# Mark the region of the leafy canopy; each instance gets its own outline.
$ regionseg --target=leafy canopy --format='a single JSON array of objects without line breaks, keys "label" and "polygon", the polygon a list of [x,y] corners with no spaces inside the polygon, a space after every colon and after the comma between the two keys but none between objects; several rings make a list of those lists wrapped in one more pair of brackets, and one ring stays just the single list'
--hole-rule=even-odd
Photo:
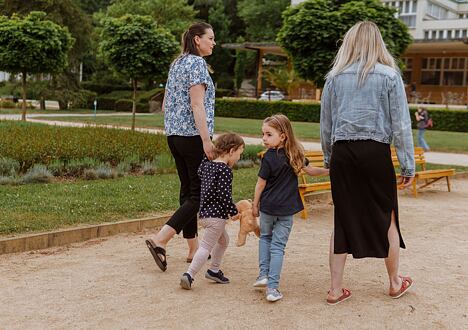
[{"label": "leafy canopy", "polygon": [[178,38],[179,38],[192,22],[194,19],[196,13],[193,7],[187,4],[187,0],[115,0],[107,9],[107,16],[118,18],[127,14],[138,15],[151,15],[158,25],[166,28]]},{"label": "leafy canopy", "polygon": [[153,79],[166,73],[170,65],[172,59],[178,48],[178,44],[172,34],[167,30],[163,28],[159,28],[150,16],[130,15],[126,15],[120,18],[108,18],[104,19],[100,47],[101,52],[105,59],[114,67],[116,71],[120,72],[135,80],[152,77]]},{"label": "leafy canopy", "polygon": [[31,12],[27,17],[21,18],[15,15],[11,19],[4,16],[0,16],[0,70],[15,73],[54,73],[59,72],[65,68],[67,64],[67,54],[72,45],[73,40],[68,30],[48,20],[44,19],[46,14],[42,12]]},{"label": "leafy canopy", "polygon": [[277,40],[292,58],[294,68],[301,77],[312,81],[319,86],[323,86],[326,73],[330,70],[333,60],[340,45],[340,41],[349,28],[359,21],[367,20],[372,21],[378,25],[388,49],[397,59],[405,50],[412,40],[404,23],[395,17],[395,10],[384,6],[376,0],[358,0],[344,3],[328,0],[309,0],[298,5],[290,7],[283,15],[283,26],[278,34]]}]

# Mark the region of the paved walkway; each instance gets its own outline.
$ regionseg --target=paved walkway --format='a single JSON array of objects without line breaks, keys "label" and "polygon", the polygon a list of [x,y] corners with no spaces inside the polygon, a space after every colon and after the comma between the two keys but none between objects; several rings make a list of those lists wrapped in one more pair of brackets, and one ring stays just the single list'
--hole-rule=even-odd
[{"label": "paved walkway", "polygon": [[[464,154],[440,152],[431,152],[425,152],[427,162],[436,164],[447,165],[465,166],[468,167],[468,154]],[[37,117],[89,117],[94,115],[84,114],[28,114],[27,118],[31,122],[70,127],[77,127],[92,126],[92,124],[87,124],[76,122],[52,121],[54,120],[33,119]],[[306,150],[321,150],[321,145],[317,142],[309,142],[301,141]],[[156,134],[157,133],[164,133],[163,129],[151,128],[136,128],[137,131]],[[246,144],[257,145],[262,144],[261,138],[248,137],[244,137]],[[0,115],[0,120],[21,120],[21,115]],[[100,117],[113,116],[117,115],[114,113],[107,114],[96,114]],[[117,116],[131,116],[131,113],[118,113]],[[116,126],[110,125],[98,125],[101,127],[116,128]],[[130,127],[118,127],[122,129],[130,129]],[[139,114],[139,116],[144,115],[152,115],[150,114]]]}]

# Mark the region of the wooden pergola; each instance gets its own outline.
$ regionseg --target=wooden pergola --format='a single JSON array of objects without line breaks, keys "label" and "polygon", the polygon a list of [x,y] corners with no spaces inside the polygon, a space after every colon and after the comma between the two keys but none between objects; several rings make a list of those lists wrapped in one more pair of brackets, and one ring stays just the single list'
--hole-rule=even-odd
[{"label": "wooden pergola", "polygon": [[[257,97],[262,93],[263,89],[262,79],[263,77],[263,65],[262,60],[265,54],[271,54],[285,57],[289,57],[284,50],[284,49],[275,43],[267,42],[256,42],[258,43],[250,42],[246,42],[244,43],[231,43],[221,44],[223,48],[236,50],[255,51],[257,54],[257,61],[256,59],[257,67],[256,94]],[[287,66],[290,67],[290,64]]]}]

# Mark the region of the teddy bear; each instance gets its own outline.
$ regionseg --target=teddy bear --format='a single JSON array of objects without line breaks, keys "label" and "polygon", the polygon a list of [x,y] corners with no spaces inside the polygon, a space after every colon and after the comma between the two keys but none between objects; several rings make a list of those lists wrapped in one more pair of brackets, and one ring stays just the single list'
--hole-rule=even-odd
[{"label": "teddy bear", "polygon": [[252,202],[249,200],[241,200],[235,204],[238,210],[238,214],[232,217],[231,220],[240,220],[240,225],[237,242],[237,246],[241,246],[245,245],[246,237],[249,232],[254,232],[257,237],[260,237],[260,230],[259,225],[257,219],[253,214]]}]

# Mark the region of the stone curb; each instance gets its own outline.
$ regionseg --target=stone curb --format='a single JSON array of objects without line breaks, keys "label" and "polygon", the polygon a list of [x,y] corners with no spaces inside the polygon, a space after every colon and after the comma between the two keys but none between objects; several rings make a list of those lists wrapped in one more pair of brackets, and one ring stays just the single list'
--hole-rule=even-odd
[{"label": "stone curb", "polygon": [[121,233],[132,232],[140,232],[146,229],[162,227],[168,219],[168,215],[165,216],[128,220],[111,223],[105,223],[97,225],[93,225],[76,228],[52,231],[43,233],[33,234],[10,238],[0,239],[0,254],[16,253],[42,249],[66,245],[73,243],[81,242],[92,239],[106,237]]}]

